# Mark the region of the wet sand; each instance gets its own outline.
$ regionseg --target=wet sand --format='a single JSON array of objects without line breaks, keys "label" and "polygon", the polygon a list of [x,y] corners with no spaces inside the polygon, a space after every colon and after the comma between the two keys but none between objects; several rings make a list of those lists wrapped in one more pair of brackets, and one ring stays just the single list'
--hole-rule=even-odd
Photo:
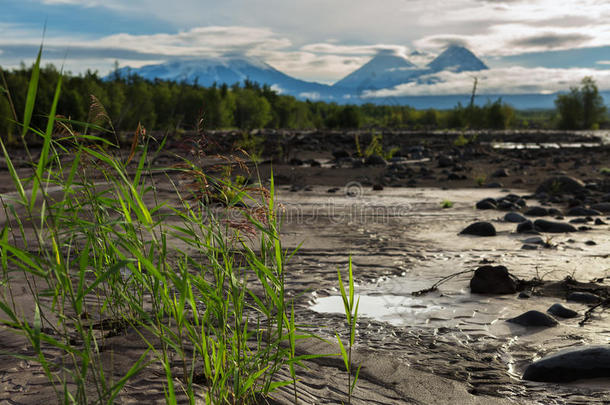
[{"label": "wet sand", "polygon": [[[295,301],[297,320],[322,337],[333,342],[335,332],[346,338],[342,314],[337,313],[337,268],[346,270],[349,255],[353,260],[358,294],[362,296],[355,362],[363,365],[353,403],[403,404],[606,403],[610,400],[608,381],[591,381],[563,384],[525,382],[520,377],[525,367],[535,359],[559,349],[576,345],[607,343],[610,336],[607,317],[602,312],[584,327],[577,326],[580,318],[561,322],[559,327],[542,330],[508,325],[505,320],[532,308],[543,311],[554,302],[563,302],[561,297],[545,295],[518,300],[517,295],[494,297],[471,294],[468,287],[470,275],[466,274],[441,285],[438,291],[415,298],[410,293],[430,286],[443,277],[461,271],[476,269],[482,263],[504,264],[519,278],[530,279],[537,276],[547,280],[562,280],[568,275],[582,282],[600,278],[604,286],[609,275],[607,253],[610,246],[609,225],[594,226],[587,232],[549,235],[553,249],[521,250],[522,240],[529,236],[514,233],[516,225],[501,221],[504,212],[475,210],[474,204],[482,198],[516,194],[531,194],[544,178],[560,170],[603,186],[606,180],[598,169],[610,166],[610,155],[604,145],[584,150],[571,148],[560,151],[498,150],[488,146],[474,146],[459,160],[451,141],[428,147],[430,156],[408,156],[400,163],[402,172],[397,175],[387,166],[365,166],[333,161],[331,144],[293,153],[302,159],[316,158],[321,167],[279,163],[259,165],[261,178],[267,177],[272,167],[278,183],[277,198],[284,208],[283,241],[284,248],[302,247],[288,265],[287,289]],[[0,370],[0,402],[34,404],[55,396],[39,366],[32,362],[3,355]],[[309,368],[298,370],[301,403],[339,403],[346,400],[346,375],[340,358],[326,358],[304,362]],[[153,365],[130,380],[120,397],[120,403],[163,403],[164,370]],[[108,359],[119,377],[143,349],[133,330],[106,339]],[[481,219],[493,222],[499,234],[491,239],[457,235],[467,224]],[[4,328],[0,332],[1,350],[28,353],[24,340]],[[299,353],[338,353],[337,346],[311,340],[298,346]],[[16,298],[26,313],[31,313],[32,301],[22,279],[15,280]],[[276,403],[292,403],[292,390],[282,389],[273,396]],[[6,170],[0,173],[0,193],[12,193]],[[451,167],[438,167],[441,154],[457,156]],[[501,182],[501,188],[477,187],[477,178],[484,175],[486,183]],[[160,178],[159,194],[170,199],[172,188]],[[508,169],[508,177],[492,178],[490,174],[499,167]],[[581,314],[588,308],[580,303],[569,305]],[[453,201],[453,208],[441,209],[442,200]],[[465,178],[449,180],[450,173],[464,174]],[[528,199],[528,205],[538,205],[537,201]],[[373,185],[380,185],[384,190],[373,190]],[[565,209],[565,203],[558,203],[556,208]],[[594,239],[596,246],[585,244]]]}]

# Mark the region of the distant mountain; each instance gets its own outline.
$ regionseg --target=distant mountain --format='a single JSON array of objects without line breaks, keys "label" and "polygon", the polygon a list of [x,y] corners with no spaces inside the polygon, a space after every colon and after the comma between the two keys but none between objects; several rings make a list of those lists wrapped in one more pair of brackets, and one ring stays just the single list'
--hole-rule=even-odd
[{"label": "distant mountain", "polygon": [[390,52],[380,52],[367,63],[334,84],[333,87],[354,90],[359,93],[365,90],[390,88],[402,83],[408,82],[422,73],[422,69],[419,68],[404,57]]},{"label": "distant mountain", "polygon": [[428,64],[427,67],[431,72],[449,71],[457,73],[467,71],[473,71],[488,70],[487,66],[469,50],[461,46],[453,45],[449,47]]},{"label": "distant mountain", "polygon": [[242,57],[235,57],[231,58],[219,58],[176,60],[160,64],[144,66],[140,68],[123,67],[118,70],[119,75],[124,76],[134,74],[149,80],[160,79],[180,82],[195,83],[204,86],[210,86],[216,83],[220,85],[224,83],[231,85],[237,83],[243,83],[246,79],[261,84],[266,84],[272,87],[280,93],[293,95],[302,98],[334,98],[337,92],[327,85],[300,80],[284,74],[266,63],[252,58]]}]

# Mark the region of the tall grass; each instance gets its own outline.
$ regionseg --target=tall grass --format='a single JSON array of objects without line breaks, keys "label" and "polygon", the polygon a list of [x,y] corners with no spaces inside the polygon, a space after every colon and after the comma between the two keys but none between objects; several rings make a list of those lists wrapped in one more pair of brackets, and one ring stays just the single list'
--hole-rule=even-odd
[{"label": "tall grass", "polygon": [[[38,136],[42,142],[40,155],[27,175],[17,170],[4,143],[0,143],[15,190],[14,197],[1,196],[7,220],[0,234],[0,256],[3,273],[0,302],[1,323],[29,341],[28,353],[3,353],[23,357],[40,364],[61,403],[114,403],[129,379],[147,367],[160,367],[165,374],[164,391],[167,404],[202,397],[206,403],[254,404],[280,387],[292,384],[296,403],[296,369],[307,356],[296,356],[296,341],[311,336],[298,330],[292,305],[285,292],[286,264],[292,253],[282,248],[272,179],[269,189],[252,192],[225,179],[211,179],[192,161],[178,171],[191,176],[195,171],[214,184],[223,184],[225,209],[213,209],[200,198],[193,199],[177,185],[176,175],[151,168],[152,155],[159,151],[139,128],[129,158],[122,159],[102,127],[95,124],[74,122],[55,116],[62,84],[59,80],[45,131],[30,127],[36,96],[40,62],[40,52],[32,72],[22,124],[22,140],[29,155],[26,135]],[[112,365],[111,341],[115,335],[127,334],[141,341],[142,353],[119,375]],[[163,174],[174,187],[174,198],[168,201],[159,196],[155,180]],[[17,304],[16,295],[19,286],[24,284],[32,298],[31,308]],[[291,381],[279,380],[276,373],[283,368],[290,369]],[[56,135],[59,124],[63,135]],[[98,115],[105,113],[97,105]]]}]

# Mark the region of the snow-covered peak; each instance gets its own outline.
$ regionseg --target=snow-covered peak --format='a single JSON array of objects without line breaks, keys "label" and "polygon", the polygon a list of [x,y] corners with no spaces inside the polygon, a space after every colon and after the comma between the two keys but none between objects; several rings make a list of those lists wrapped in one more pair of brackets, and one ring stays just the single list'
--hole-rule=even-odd
[{"label": "snow-covered peak", "polygon": [[456,45],[451,45],[431,62],[427,66],[431,71],[435,72],[446,71],[446,70],[456,72],[485,70],[489,68],[468,49],[462,46]]}]

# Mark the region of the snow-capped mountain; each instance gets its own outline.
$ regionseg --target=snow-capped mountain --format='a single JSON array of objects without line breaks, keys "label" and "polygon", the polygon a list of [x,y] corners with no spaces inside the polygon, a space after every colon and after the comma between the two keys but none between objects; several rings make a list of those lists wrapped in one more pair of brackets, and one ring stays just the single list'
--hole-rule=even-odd
[{"label": "snow-capped mountain", "polygon": [[422,70],[401,55],[397,55],[392,52],[382,51],[361,67],[348,75],[334,84],[333,87],[354,90],[360,92],[365,90],[390,88],[402,83],[409,82],[412,78],[421,74]]},{"label": "snow-capped mountain", "polygon": [[452,45],[435,58],[434,60],[427,65],[427,68],[434,73],[442,71],[449,71],[457,73],[465,71],[475,71],[486,70],[489,68],[468,49],[457,45]]},{"label": "snow-capped mountain", "polygon": [[[419,64],[414,64],[405,57],[389,51],[381,51],[364,65],[331,86],[297,79],[283,73],[263,61],[247,57],[220,57],[216,58],[175,60],[164,63],[134,68],[125,67],[118,70],[118,75],[136,74],[148,80],[158,79],[199,84],[203,86],[242,83],[245,79],[262,84],[267,84],[280,93],[294,96],[300,99],[331,101],[341,103],[382,103],[388,100],[360,96],[367,90],[375,90],[391,88],[404,83],[433,83],[442,80],[438,73],[444,71],[458,72],[484,70],[488,67],[468,49],[458,46],[451,46],[430,62],[432,55],[415,51],[409,56]],[[438,95],[440,96],[401,97],[394,100],[402,104],[408,104],[418,108],[424,108],[445,106],[444,99],[455,105],[454,97]],[[112,78],[115,73],[111,73],[107,78]]]},{"label": "snow-capped mountain", "polygon": [[149,80],[157,79],[191,83],[197,83],[203,86],[210,86],[215,83],[219,85],[225,83],[229,85],[237,83],[242,83],[247,80],[261,84],[267,84],[280,93],[298,96],[317,95],[321,97],[329,97],[336,92],[327,85],[300,80],[287,75],[279,71],[268,64],[257,59],[244,57],[219,57],[221,58],[198,59],[176,60],[154,65],[148,65],[135,69],[128,67],[120,68],[118,74],[122,76],[134,74]]}]

